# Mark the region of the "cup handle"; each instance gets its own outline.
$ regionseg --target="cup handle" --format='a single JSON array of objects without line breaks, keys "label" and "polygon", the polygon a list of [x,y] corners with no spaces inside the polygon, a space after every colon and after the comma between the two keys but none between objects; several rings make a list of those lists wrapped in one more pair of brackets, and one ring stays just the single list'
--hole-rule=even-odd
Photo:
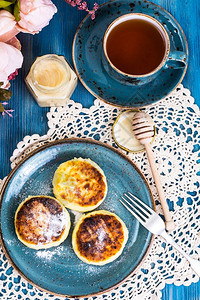
[{"label": "cup handle", "polygon": [[187,62],[187,56],[185,52],[179,51],[170,51],[170,52],[167,59],[166,63],[164,67],[168,69],[177,69],[184,68],[186,66]]}]

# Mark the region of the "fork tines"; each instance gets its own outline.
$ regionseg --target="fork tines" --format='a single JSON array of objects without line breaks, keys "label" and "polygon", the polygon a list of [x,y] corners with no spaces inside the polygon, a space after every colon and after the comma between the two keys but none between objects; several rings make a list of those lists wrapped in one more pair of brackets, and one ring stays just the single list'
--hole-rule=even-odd
[{"label": "fork tines", "polygon": [[146,221],[152,214],[151,208],[149,207],[143,202],[131,193],[129,192],[125,193],[124,192],[124,196],[122,196],[123,202],[120,198],[120,201],[134,216],[137,220],[138,219],[143,225]]}]

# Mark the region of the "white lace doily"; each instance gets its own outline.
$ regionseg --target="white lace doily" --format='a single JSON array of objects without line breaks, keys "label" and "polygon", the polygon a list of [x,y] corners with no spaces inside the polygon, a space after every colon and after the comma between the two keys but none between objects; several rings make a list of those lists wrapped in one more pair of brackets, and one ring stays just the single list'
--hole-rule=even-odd
[{"label": "white lace doily", "polygon": [[[172,210],[171,214],[176,224],[176,229],[172,234],[177,243],[189,254],[196,258],[200,257],[200,235],[199,231],[200,225],[200,202],[199,193],[200,175],[198,162],[200,162],[200,116],[198,106],[194,104],[194,100],[187,89],[180,85],[170,96],[146,108],[145,111],[154,119],[158,133],[153,144],[153,149],[166,197]],[[85,137],[99,140],[117,147],[112,136],[112,125],[117,116],[122,110],[108,105],[96,100],[90,109],[81,108],[83,106],[71,100],[65,107],[53,108],[47,113],[49,130],[47,135],[41,137],[36,134],[32,136],[26,136],[23,141],[19,143],[11,158],[12,168],[28,153],[40,145],[52,140],[71,137]],[[160,237],[156,237],[151,250],[142,267],[137,273],[117,288],[94,299],[143,299],[160,299],[161,295],[160,290],[168,283],[189,285],[199,280],[198,276],[194,273],[185,259],[173,248],[165,243]],[[4,299],[18,299],[20,295],[22,300],[26,297],[33,299],[58,299],[60,298],[40,291],[18,275],[12,268],[1,250],[0,254],[1,274],[1,292]],[[162,213],[157,194],[145,152],[135,154],[131,153],[126,153],[140,168],[148,180],[155,198],[157,212]]]}]

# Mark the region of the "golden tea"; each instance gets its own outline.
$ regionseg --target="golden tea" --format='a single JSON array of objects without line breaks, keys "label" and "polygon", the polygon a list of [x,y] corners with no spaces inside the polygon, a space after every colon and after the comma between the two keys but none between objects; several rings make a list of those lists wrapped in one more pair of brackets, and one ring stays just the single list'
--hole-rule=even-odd
[{"label": "golden tea", "polygon": [[136,18],[136,19],[127,20],[115,26],[110,32],[107,38],[106,48],[107,54],[112,64],[119,70],[125,73],[132,75],[143,75],[151,72],[157,68],[160,64],[165,56],[166,48],[166,44],[162,34],[156,27],[155,25],[148,21]]}]

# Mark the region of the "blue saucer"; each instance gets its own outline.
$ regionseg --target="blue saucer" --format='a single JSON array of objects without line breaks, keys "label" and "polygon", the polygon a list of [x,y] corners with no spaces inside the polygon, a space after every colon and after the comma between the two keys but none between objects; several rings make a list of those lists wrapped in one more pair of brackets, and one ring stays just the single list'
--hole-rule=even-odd
[{"label": "blue saucer", "polygon": [[[185,74],[187,67],[188,50],[186,38],[180,26],[174,18],[166,11],[162,8],[148,1],[114,0],[101,5],[97,11],[95,20],[91,20],[90,15],[85,18],[80,25],[75,36],[73,46],[73,59],[75,68],[81,82],[94,96],[112,105],[129,108],[140,107],[151,104],[165,97],[175,89],[177,85],[181,82]],[[120,16],[131,12],[142,13],[153,17],[163,24],[170,38],[171,50],[182,51],[186,53],[186,64],[184,68],[178,69],[162,69],[161,73],[153,80],[149,83],[139,86],[132,86],[128,83],[126,84],[121,82],[116,78],[107,72],[102,61],[103,57],[103,48],[102,46],[104,34],[108,26],[112,21]]]}]

